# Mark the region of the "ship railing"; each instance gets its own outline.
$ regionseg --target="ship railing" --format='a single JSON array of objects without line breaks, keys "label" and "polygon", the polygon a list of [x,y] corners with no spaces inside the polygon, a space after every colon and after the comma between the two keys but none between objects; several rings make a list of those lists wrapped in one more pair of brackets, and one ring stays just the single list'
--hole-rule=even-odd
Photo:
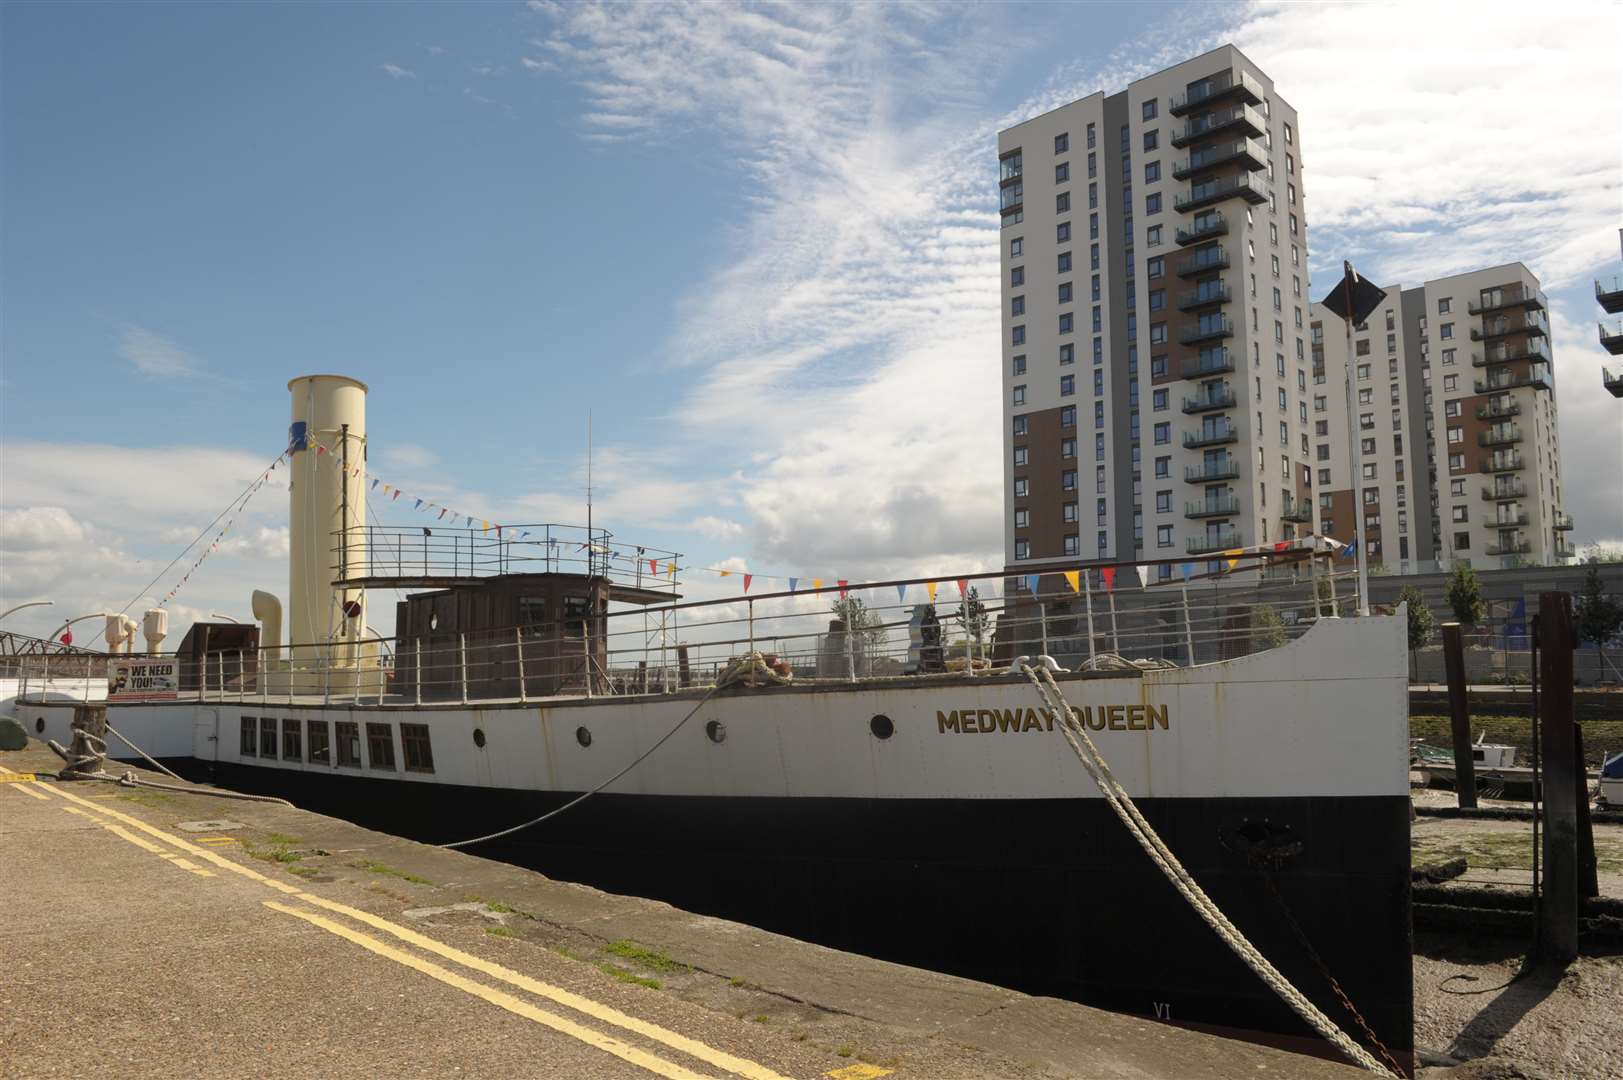
[{"label": "ship railing", "polygon": [[672,694],[710,685],[742,655],[759,652],[795,683],[836,683],[1003,668],[1016,656],[1052,655],[1065,668],[1083,668],[1102,654],[1181,665],[1231,659],[1285,643],[1325,616],[1350,614],[1354,589],[1350,573],[1302,550],[1294,560],[1261,560],[1250,554],[1237,574],[1221,558],[1185,583],[1179,562],[1146,563],[1146,586],[1130,564],[1118,568],[1109,588],[1095,566],[1072,589],[1062,567],[1046,567],[1036,574],[979,573],[956,579],[851,584],[838,587],[611,610],[580,618],[490,629],[212,652],[199,656],[169,654],[178,674],[170,694],[177,700],[410,707]]}]

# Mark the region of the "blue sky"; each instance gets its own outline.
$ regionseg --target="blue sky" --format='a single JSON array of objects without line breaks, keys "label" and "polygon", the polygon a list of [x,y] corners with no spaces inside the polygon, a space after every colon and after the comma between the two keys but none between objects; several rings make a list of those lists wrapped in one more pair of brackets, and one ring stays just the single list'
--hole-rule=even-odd
[{"label": "blue sky", "polygon": [[[599,514],[621,538],[691,553],[693,563],[834,579],[989,569],[1001,563],[994,132],[1007,123],[1232,39],[1263,67],[1301,113],[1315,272],[1351,256],[1371,277],[1394,284],[1521,258],[1551,287],[1568,499],[1580,542],[1623,539],[1619,411],[1601,399],[1590,277],[1618,272],[1619,134],[1614,8],[1562,8],[1507,41],[1440,8],[1078,5],[797,7],[533,5],[11,5],[0,8],[0,545],[0,607],[43,595],[76,612],[123,606],[283,445],[290,376],[332,370],[367,380],[373,471],[407,489],[501,521],[580,520],[586,408],[594,412]],[[285,590],[286,491],[269,487],[175,603],[180,622],[213,609],[243,615],[250,587]],[[43,632],[49,614],[6,624]]]}]

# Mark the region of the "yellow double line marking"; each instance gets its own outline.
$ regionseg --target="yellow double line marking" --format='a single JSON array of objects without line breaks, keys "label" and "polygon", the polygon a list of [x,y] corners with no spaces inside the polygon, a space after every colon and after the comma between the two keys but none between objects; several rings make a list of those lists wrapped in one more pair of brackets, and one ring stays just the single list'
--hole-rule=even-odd
[{"label": "yellow double line marking", "polygon": [[[605,1023],[636,1034],[748,1080],[789,1080],[775,1071],[568,990],[544,982],[453,947],[374,914],[326,899],[272,878],[109,807],[94,805],[54,784],[44,790],[85,809],[63,808],[90,818],[136,846],[174,861],[177,866],[212,877],[214,873],[172,854],[124,828],[98,819],[101,814],[227,871],[368,926],[415,947]],[[702,1074],[472,979],[319,914],[266,899],[265,907],[293,916],[371,951],[522,1017],[556,1030],[671,1080],[706,1080]],[[45,799],[28,784],[9,785],[37,798]]]}]

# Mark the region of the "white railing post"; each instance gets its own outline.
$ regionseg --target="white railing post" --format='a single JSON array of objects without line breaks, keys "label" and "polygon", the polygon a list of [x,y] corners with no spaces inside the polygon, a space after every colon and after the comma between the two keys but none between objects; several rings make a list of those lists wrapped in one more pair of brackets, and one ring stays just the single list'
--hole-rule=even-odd
[{"label": "white railing post", "polygon": [[414,639],[415,660],[414,667],[415,699],[415,704],[422,705],[422,654],[421,637]]},{"label": "white railing post", "polygon": [[585,687],[585,695],[589,700],[593,695],[592,687],[593,677],[592,671],[594,656],[592,650],[592,641],[590,633],[590,627],[594,615],[590,612],[587,619],[583,623],[583,671]]},{"label": "white railing post", "polygon": [[747,601],[749,653],[755,653],[754,631],[753,610],[753,599]]},{"label": "white railing post", "polygon": [[1088,632],[1088,654],[1090,661],[1095,656],[1095,630],[1091,597],[1091,571],[1085,568],[1081,572],[1085,596]]},{"label": "white railing post", "polygon": [[267,668],[265,655],[266,649],[262,644],[257,651],[256,681],[260,692],[260,702],[262,710],[266,703],[268,692],[268,680],[266,676]]},{"label": "white railing post", "polygon": [[1187,587],[1187,582],[1181,585],[1183,613],[1185,620],[1185,628],[1186,644],[1188,652],[1188,666],[1192,666],[1196,663],[1193,638],[1191,617]]},{"label": "white railing post", "polygon": [[49,668],[50,654],[47,652],[42,655],[44,661],[42,675],[42,685],[40,695],[41,702],[48,700],[50,685]]},{"label": "white railing post", "polygon": [[524,663],[522,629],[515,626],[515,642],[519,688],[519,699],[522,703],[527,702],[527,688]]},{"label": "white railing post", "polygon": [[1041,648],[1042,655],[1046,655],[1049,653],[1048,630],[1046,610],[1046,604],[1039,602],[1039,613]]},{"label": "white railing post", "polygon": [[1113,587],[1108,593],[1110,612],[1113,650],[1119,657],[1121,653],[1117,620],[1117,611]]},{"label": "white railing post", "polygon": [[239,671],[239,683],[238,704],[243,703],[245,693],[246,673],[244,662],[244,650],[237,650]]},{"label": "white railing post", "polygon": [[846,656],[848,663],[848,681],[856,682],[856,675],[854,657],[853,632],[850,626],[846,625],[844,632],[844,640]]},{"label": "white railing post", "polygon": [[331,699],[332,652],[330,640],[317,655],[322,655],[323,683],[323,705],[330,705]]},{"label": "white railing post", "polygon": [[218,660],[217,665],[218,680],[217,695],[217,699],[223,702],[226,696],[226,674],[224,662],[224,650],[221,650],[217,655]]},{"label": "white railing post", "polygon": [[465,705],[469,702],[465,633],[459,632],[459,661],[461,696],[461,703]]}]

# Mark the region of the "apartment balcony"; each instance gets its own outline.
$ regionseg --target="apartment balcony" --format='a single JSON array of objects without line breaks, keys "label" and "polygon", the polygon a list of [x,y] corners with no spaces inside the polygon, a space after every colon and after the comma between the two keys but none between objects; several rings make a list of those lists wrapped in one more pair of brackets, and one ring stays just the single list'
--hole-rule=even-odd
[{"label": "apartment balcony", "polygon": [[1500,512],[1493,521],[1488,524],[1496,528],[1504,529],[1525,526],[1529,523],[1530,516],[1527,511],[1519,511],[1515,513]]},{"label": "apartment balcony", "polygon": [[1186,360],[1181,368],[1181,377],[1185,379],[1199,379],[1233,372],[1235,368],[1233,354],[1225,347],[1207,350],[1204,354],[1193,360]]},{"label": "apartment balcony", "polygon": [[1219,281],[1204,283],[1197,288],[1180,294],[1177,305],[1178,310],[1186,312],[1207,306],[1231,302],[1233,293],[1225,282]]},{"label": "apartment balcony", "polygon": [[1175,235],[1176,243],[1180,246],[1187,246],[1227,234],[1229,230],[1227,219],[1221,213],[1209,213],[1188,225],[1177,228]]},{"label": "apartment balcony", "polygon": [[1480,315],[1498,311],[1521,308],[1548,310],[1545,295],[1540,289],[1503,289],[1497,298],[1467,302],[1468,313],[1472,315]]},{"label": "apartment balcony", "polygon": [[1186,192],[1177,195],[1174,200],[1175,211],[1187,213],[1233,198],[1242,198],[1253,204],[1265,202],[1267,198],[1264,180],[1261,173],[1246,172],[1232,177],[1213,180],[1194,185]]},{"label": "apartment balcony", "polygon": [[1552,528],[1557,531],[1568,531],[1574,529],[1574,521],[1571,515],[1563,511],[1557,510],[1553,512]]},{"label": "apartment balcony", "polygon": [[1238,440],[1238,432],[1236,427],[1230,424],[1204,425],[1200,431],[1184,432],[1181,444],[1187,449],[1199,448],[1235,442]]},{"label": "apartment balcony", "polygon": [[1615,397],[1623,398],[1623,373],[1615,375],[1608,369],[1603,368],[1603,384],[1606,390]]},{"label": "apartment balcony", "polygon": [[[1595,290],[1596,300],[1606,312],[1615,314],[1623,310],[1623,277],[1615,276],[1609,280],[1599,279],[1595,280]],[[1182,179],[1174,172],[1175,178]]]},{"label": "apartment balcony", "polygon": [[1485,319],[1482,328],[1471,328],[1470,336],[1473,341],[1483,341],[1512,335],[1525,334],[1532,336],[1547,336],[1549,331],[1547,318],[1540,312],[1531,310],[1519,316],[1503,316]]},{"label": "apartment balcony", "polygon": [[1510,445],[1522,440],[1522,434],[1518,425],[1512,423],[1499,425],[1493,428],[1479,432],[1477,439],[1479,445],[1484,447],[1504,445]]},{"label": "apartment balcony", "polygon": [[1525,539],[1519,538],[1506,538],[1492,543],[1485,549],[1485,553],[1490,556],[1527,555],[1532,551],[1531,543]]},{"label": "apartment balcony", "polygon": [[1204,273],[1225,269],[1230,266],[1230,256],[1226,250],[1215,246],[1191,253],[1176,264],[1176,274],[1180,277],[1189,277]]},{"label": "apartment balcony", "polygon": [[1282,520],[1297,523],[1306,523],[1312,521],[1312,504],[1308,501],[1291,499],[1287,501],[1282,509],[1280,516]]},{"label": "apartment balcony", "polygon": [[1475,411],[1475,417],[1479,420],[1497,420],[1514,418],[1522,412],[1520,404],[1514,401],[1503,404],[1495,405],[1478,405]]},{"label": "apartment balcony", "polygon": [[1479,460],[1479,472],[1486,474],[1491,474],[1522,470],[1525,466],[1524,459],[1519,452],[1512,451],[1497,453]]},{"label": "apartment balcony", "polygon": [[1501,392],[1526,387],[1549,390],[1551,386],[1550,377],[1543,364],[1535,364],[1523,375],[1507,375],[1494,378],[1474,380],[1474,391],[1478,394]]},{"label": "apartment balcony", "polygon": [[1518,346],[1504,346],[1490,349],[1483,353],[1472,353],[1472,366],[1482,367],[1522,360],[1531,360],[1545,362],[1550,360],[1549,348],[1546,341],[1530,338]]},{"label": "apartment balcony", "polygon": [[1248,139],[1209,146],[1193,153],[1187,158],[1174,163],[1171,174],[1174,179],[1181,181],[1201,172],[1233,163],[1238,164],[1251,171],[1265,170],[1267,166],[1267,151],[1261,143]]},{"label": "apartment balcony", "polygon": [[1600,343],[1607,351],[1613,355],[1623,354],[1623,320],[1610,324],[1603,322],[1599,324],[1599,337]]},{"label": "apartment balcony", "polygon": [[1192,519],[1228,516],[1234,516],[1240,514],[1240,504],[1237,496],[1231,495],[1209,496],[1201,501],[1187,502],[1184,517]]},{"label": "apartment balcony", "polygon": [[1227,316],[1219,314],[1214,316],[1203,316],[1197,323],[1187,326],[1180,331],[1178,339],[1181,344],[1188,345],[1217,340],[1233,336],[1234,330],[1232,321]]},{"label": "apartment balcony", "polygon": [[1189,537],[1186,541],[1186,552],[1190,554],[1199,554],[1222,551],[1242,547],[1242,542],[1239,531],[1228,526],[1217,530],[1209,530],[1205,535]]},{"label": "apartment balcony", "polygon": [[1185,480],[1189,483],[1209,483],[1239,478],[1239,460],[1230,454],[1197,464],[1185,467]]},{"label": "apartment balcony", "polygon": [[1249,105],[1259,105],[1265,96],[1264,87],[1257,79],[1240,69],[1231,69],[1191,85],[1184,95],[1172,97],[1168,102],[1168,112],[1175,117],[1182,116],[1194,109],[1227,101],[1237,100]]},{"label": "apartment balcony", "polygon": [[1572,559],[1575,555],[1575,550],[1570,544],[1564,541],[1564,538],[1557,536],[1552,551],[1554,557],[1561,560]]},{"label": "apartment balcony", "polygon": [[1225,385],[1221,390],[1205,392],[1194,397],[1187,397],[1183,400],[1182,411],[1186,414],[1195,414],[1212,411],[1234,408],[1236,404],[1236,398],[1232,390]]},{"label": "apartment balcony", "polygon": [[1481,488],[1481,496],[1484,501],[1497,502],[1521,499],[1526,496],[1528,490],[1524,482],[1514,480],[1508,483],[1499,483],[1490,488]]},{"label": "apartment balcony", "polygon": [[1194,142],[1220,134],[1229,133],[1255,138],[1262,138],[1266,131],[1266,121],[1260,112],[1248,105],[1240,105],[1190,117],[1181,128],[1174,128],[1170,140],[1172,147],[1182,148]]}]

